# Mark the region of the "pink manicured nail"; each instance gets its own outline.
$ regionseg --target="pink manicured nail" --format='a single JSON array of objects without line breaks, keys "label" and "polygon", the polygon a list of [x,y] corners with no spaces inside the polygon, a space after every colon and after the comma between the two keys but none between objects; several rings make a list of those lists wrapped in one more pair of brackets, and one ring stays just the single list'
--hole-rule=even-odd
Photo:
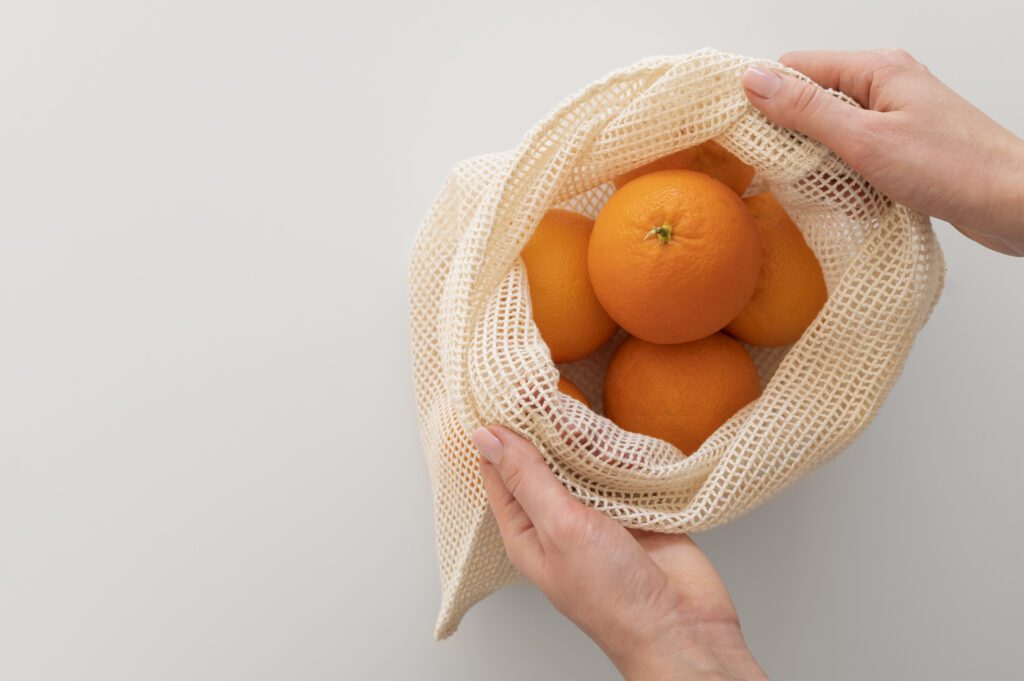
[{"label": "pink manicured nail", "polygon": [[782,79],[780,75],[774,72],[753,66],[747,69],[743,76],[742,80],[743,86],[754,94],[762,98],[770,98],[778,92],[782,84]]},{"label": "pink manicured nail", "polygon": [[503,454],[503,445],[486,427],[479,427],[473,434],[472,439],[477,448],[481,451],[482,455],[492,464],[497,465]]}]

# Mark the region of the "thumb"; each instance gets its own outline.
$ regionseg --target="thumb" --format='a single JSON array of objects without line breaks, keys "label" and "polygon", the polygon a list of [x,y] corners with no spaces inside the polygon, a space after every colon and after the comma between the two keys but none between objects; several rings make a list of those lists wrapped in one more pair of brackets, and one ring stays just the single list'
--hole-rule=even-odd
[{"label": "thumb", "polygon": [[533,444],[508,429],[497,426],[478,428],[473,435],[473,441],[483,456],[496,470],[505,489],[521,507],[535,527],[542,531],[547,530],[578,505],[548,467],[540,453]]},{"label": "thumb", "polygon": [[864,131],[865,124],[870,112],[842,101],[818,85],[760,67],[751,66],[743,75],[742,83],[750,102],[770,120],[782,127],[798,131],[824,144],[852,164]]}]

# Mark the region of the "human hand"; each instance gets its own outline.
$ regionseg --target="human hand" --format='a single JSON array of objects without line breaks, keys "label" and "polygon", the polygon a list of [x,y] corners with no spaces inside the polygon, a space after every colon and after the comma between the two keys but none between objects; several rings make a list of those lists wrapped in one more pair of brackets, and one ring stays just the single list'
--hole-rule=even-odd
[{"label": "human hand", "polygon": [[576,501],[555,477],[533,445],[504,427],[478,428],[472,439],[483,454],[479,470],[508,555],[518,570],[537,585],[556,608],[574,622],[597,643],[629,681],[681,679],[765,679],[743,640],[735,608],[716,570],[689,537],[628,530],[605,515]]},{"label": "human hand", "polygon": [[902,49],[850,52],[822,51],[792,52],[781,57],[781,63],[803,73],[822,86],[844,92],[865,108],[852,107],[807,82],[755,66],[745,72],[742,83],[752,104],[778,125],[801,132],[828,146],[881,192],[914,210],[948,221],[966,236],[991,249],[1010,255],[1024,256],[1024,142],[951,90]]}]

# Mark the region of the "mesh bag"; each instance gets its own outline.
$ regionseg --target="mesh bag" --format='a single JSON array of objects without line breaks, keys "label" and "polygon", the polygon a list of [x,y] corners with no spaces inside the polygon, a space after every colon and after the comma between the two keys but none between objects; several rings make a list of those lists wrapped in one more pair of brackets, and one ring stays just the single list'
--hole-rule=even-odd
[{"label": "mesh bag", "polygon": [[[411,264],[411,325],[420,432],[432,482],[443,597],[435,634],[442,639],[454,632],[467,608],[518,576],[506,555],[478,476],[477,453],[468,435],[481,424],[504,424],[536,443],[558,478],[578,499],[630,527],[673,533],[702,531],[728,521],[759,504],[847,446],[871,420],[899,374],[913,342],[940,294],[945,266],[927,218],[887,200],[822,145],[770,123],[748,103],[739,81],[747,65],[758,64],[799,75],[771,62],[704,50],[686,56],[653,58],[615,72],[572,97],[528,133],[517,149],[460,162],[449,175],[418,236]],[[772,191],[800,228],[822,265],[829,293],[827,304],[797,343],[787,348],[751,349],[764,389],[761,397],[736,414],[688,458],[664,441],[624,431],[601,415],[601,385],[605,366],[623,333],[593,355],[573,364],[555,365],[532,320],[528,285],[519,253],[547,209],[560,206],[594,217],[612,192],[611,178],[662,156],[712,138],[756,170],[755,189]],[[594,405],[592,410],[555,389],[560,370],[580,387]]]}]

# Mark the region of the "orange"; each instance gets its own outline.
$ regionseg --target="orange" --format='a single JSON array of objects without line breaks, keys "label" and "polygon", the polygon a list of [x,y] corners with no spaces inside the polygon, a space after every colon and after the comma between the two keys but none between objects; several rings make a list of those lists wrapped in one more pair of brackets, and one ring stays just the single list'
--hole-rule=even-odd
[{"label": "orange", "polygon": [[594,222],[584,216],[564,210],[555,209],[549,211],[542,219],[522,252],[527,272],[534,320],[555,362],[571,362],[587,356],[609,339],[616,329],[616,324],[602,307],[591,285],[587,264],[588,245]]},{"label": "orange", "polygon": [[650,173],[633,180],[614,193],[599,213],[590,241],[588,257],[590,278],[598,298],[611,317],[631,334],[653,343],[689,342],[716,332],[732,321],[750,299],[758,279],[762,258],[760,241],[754,221],[741,199],[723,184],[701,173],[685,170],[672,170]]},{"label": "orange", "polygon": [[571,381],[563,376],[560,376],[558,383],[558,390],[567,395],[579,401],[589,408],[591,406],[589,401],[583,392]]},{"label": "orange", "polygon": [[645,165],[622,174],[614,179],[614,183],[617,189],[622,187],[630,181],[642,175],[663,170],[694,169],[699,155],[700,144],[668,155],[657,159]]},{"label": "orange", "polygon": [[693,169],[703,172],[727,185],[737,194],[742,194],[749,186],[754,177],[755,171],[753,167],[746,164],[712,140],[699,146],[700,153]]},{"label": "orange", "polygon": [[752,344],[762,346],[783,346],[796,342],[821,309],[827,298],[826,286],[820,265],[798,228],[771,193],[762,193],[744,199],[760,234],[763,250],[763,266],[752,299],[726,328],[731,335]]},{"label": "orange", "polygon": [[712,140],[699,145],[668,155],[618,177],[613,181],[618,189],[629,181],[646,173],[671,169],[689,169],[705,173],[729,186],[736,194],[741,194],[748,188],[755,174],[754,168],[744,163]]},{"label": "orange", "polygon": [[636,338],[628,338],[615,352],[606,373],[604,392],[604,413],[623,429],[662,439],[674,445],[687,455],[693,453],[711,434],[737,411],[758,397],[761,392],[755,365],[747,351],[735,340],[721,333],[688,343],[672,345],[653,344]]}]

